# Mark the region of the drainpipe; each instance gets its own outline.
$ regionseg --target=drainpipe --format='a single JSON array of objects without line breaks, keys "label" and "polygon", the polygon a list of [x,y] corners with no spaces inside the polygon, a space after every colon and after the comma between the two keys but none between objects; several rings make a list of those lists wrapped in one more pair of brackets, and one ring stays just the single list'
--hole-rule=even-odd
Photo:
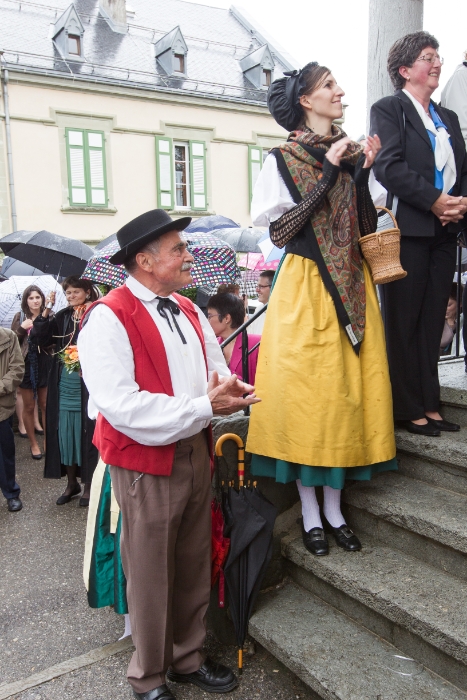
[{"label": "drainpipe", "polygon": [[9,110],[8,83],[9,77],[8,70],[5,66],[5,62],[2,51],[0,51],[0,81],[2,84],[3,100],[5,115],[5,125],[6,137],[7,155],[9,182],[11,213],[13,232],[17,231],[17,219],[14,182],[11,137],[10,115]]}]

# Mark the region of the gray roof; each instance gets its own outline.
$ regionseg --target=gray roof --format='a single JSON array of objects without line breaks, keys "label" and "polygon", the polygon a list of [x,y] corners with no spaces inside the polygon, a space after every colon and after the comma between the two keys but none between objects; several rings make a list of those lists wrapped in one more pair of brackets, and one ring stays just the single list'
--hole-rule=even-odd
[{"label": "gray roof", "polygon": [[[133,10],[128,20],[128,31],[125,35],[114,32],[98,10],[98,0],[75,0],[74,4],[85,30],[83,40],[84,61],[76,62],[62,58],[52,39],[54,25],[71,3],[67,0],[0,0],[0,49],[4,51],[4,58],[10,70],[49,75],[72,79],[123,85],[153,90],[188,94],[225,100],[264,105],[267,91],[253,88],[241,70],[240,60],[265,44],[264,32],[237,8],[222,9],[179,0],[128,0],[128,10]],[[153,45],[179,25],[188,48],[187,77],[167,76],[155,58]],[[274,78],[280,77],[284,70],[292,68],[290,57],[273,46],[267,39],[275,62]]]}]

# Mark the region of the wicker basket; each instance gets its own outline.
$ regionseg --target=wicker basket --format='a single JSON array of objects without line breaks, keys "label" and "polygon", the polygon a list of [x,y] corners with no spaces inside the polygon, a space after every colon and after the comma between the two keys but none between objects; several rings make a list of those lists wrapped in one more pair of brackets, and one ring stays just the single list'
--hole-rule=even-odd
[{"label": "wicker basket", "polygon": [[386,212],[391,216],[394,224],[394,228],[390,228],[367,235],[360,238],[359,242],[362,252],[370,267],[372,274],[373,280],[375,284],[384,284],[404,278],[408,274],[403,269],[400,262],[400,231],[397,226],[397,222],[392,212],[384,207],[375,207]]}]

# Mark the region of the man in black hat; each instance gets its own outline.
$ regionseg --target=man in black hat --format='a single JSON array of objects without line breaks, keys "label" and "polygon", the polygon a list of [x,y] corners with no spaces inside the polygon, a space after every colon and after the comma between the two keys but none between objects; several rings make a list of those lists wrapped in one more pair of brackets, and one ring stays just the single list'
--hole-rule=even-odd
[{"label": "man in black hat", "polygon": [[90,393],[90,414],[98,415],[94,440],[104,461],[110,465],[113,488],[122,513],[121,555],[127,582],[127,599],[135,649],[127,674],[135,696],[143,700],[174,700],[165,680],[193,683],[208,692],[226,693],[238,685],[232,670],[204,658],[201,652],[205,637],[205,618],[210,592],[211,544],[210,482],[211,416],[230,414],[259,400],[252,394],[245,399],[241,397],[254,389],[230,375],[216,339],[205,316],[187,299],[173,292],[190,283],[193,259],[180,233],[190,222],[189,218],[173,221],[165,211],[155,209],[136,218],[116,234],[121,250],[110,259],[113,264],[124,264],[130,275],[125,285],[109,293],[91,308],[79,337],[79,351],[84,380]]}]

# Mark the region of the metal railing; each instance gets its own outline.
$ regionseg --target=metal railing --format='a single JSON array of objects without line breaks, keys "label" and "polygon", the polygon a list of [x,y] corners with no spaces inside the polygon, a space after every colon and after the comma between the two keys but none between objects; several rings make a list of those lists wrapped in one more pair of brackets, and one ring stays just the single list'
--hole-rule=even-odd
[{"label": "metal railing", "polygon": [[[232,333],[227,339],[222,342],[220,346],[222,350],[231,342],[237,338],[241,333],[242,337],[242,378],[244,382],[249,383],[249,372],[248,357],[260,346],[260,341],[254,345],[250,350],[248,347],[248,335],[247,328],[263,314],[267,311],[268,303],[267,303],[250,318]],[[245,415],[249,415],[250,411],[248,406],[244,410]]]},{"label": "metal railing", "polygon": [[[440,356],[439,361],[442,362],[460,358],[461,315],[462,297],[462,253],[463,247],[458,243],[457,254],[457,281],[456,300],[457,304],[456,315],[456,329],[455,336],[453,341],[455,346],[455,352],[448,355]],[[464,324],[465,322],[465,315],[464,317]]]}]

